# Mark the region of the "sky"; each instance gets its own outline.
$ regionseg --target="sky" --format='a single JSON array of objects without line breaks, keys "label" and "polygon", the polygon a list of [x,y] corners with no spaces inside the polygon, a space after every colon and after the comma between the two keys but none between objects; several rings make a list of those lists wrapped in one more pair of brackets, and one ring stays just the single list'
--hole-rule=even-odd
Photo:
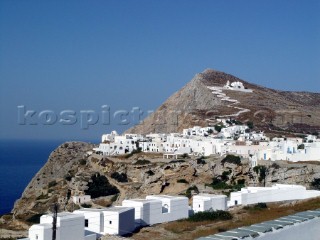
[{"label": "sky", "polygon": [[270,0],[266,1],[246,0],[233,1],[229,0],[158,0],[114,1],[104,0],[86,1],[0,0],[0,139],[49,139],[99,141],[102,133],[107,133],[114,129],[121,132],[133,125],[158,107],[171,95],[190,81],[194,75],[208,68],[227,72],[247,81],[275,89],[284,90],[320,92],[320,1],[314,0]]}]

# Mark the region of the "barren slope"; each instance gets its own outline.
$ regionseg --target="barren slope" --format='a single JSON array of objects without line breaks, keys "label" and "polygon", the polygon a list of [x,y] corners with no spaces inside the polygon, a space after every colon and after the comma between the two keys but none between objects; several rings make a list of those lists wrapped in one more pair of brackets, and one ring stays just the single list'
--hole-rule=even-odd
[{"label": "barren slope", "polygon": [[[180,132],[184,128],[191,127],[196,125],[203,126],[215,125],[215,119],[224,116],[232,115],[230,117],[244,122],[249,121],[253,121],[255,125],[269,132],[293,131],[304,133],[312,133],[320,130],[320,93],[297,92],[279,91],[252,84],[228,74],[222,72],[211,70],[205,70],[204,72],[196,75],[189,83],[163,103],[157,110],[140,124],[128,130],[127,132],[134,133],[167,132]],[[237,81],[242,82],[246,88],[253,89],[252,93],[228,90],[223,90],[223,93],[232,100],[237,100],[239,103],[232,104],[213,93],[208,87],[222,87],[228,81],[232,82]]]}]

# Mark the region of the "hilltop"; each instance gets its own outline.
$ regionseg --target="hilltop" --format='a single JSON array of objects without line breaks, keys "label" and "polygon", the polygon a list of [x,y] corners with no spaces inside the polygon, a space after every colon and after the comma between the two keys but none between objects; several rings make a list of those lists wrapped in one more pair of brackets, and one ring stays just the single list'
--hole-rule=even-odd
[{"label": "hilltop", "polygon": [[[252,121],[258,130],[263,130],[268,133],[278,134],[287,133],[312,133],[320,131],[320,93],[279,91],[257,85],[248,82],[226,73],[209,69],[201,73],[195,75],[193,79],[180,90],[175,93],[164,102],[153,114],[148,117],[140,124],[135,126],[127,131],[127,133],[137,133],[146,134],[151,132],[158,133],[180,132],[185,128],[189,128],[195,126],[205,127],[214,125],[218,119],[223,117],[235,119],[242,122]],[[221,91],[230,101],[226,101],[224,97],[218,94],[214,94],[212,88],[221,88],[228,82],[241,82],[246,89],[252,90],[252,92],[238,91],[227,89]]]}]

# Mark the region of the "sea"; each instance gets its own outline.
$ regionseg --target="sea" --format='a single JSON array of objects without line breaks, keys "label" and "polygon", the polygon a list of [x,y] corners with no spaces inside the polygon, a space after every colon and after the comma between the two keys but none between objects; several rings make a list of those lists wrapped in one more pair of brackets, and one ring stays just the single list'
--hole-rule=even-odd
[{"label": "sea", "polygon": [[61,140],[0,140],[0,216],[7,213],[10,213],[16,200],[20,198],[26,186],[46,162],[51,152],[61,144],[64,142]]}]

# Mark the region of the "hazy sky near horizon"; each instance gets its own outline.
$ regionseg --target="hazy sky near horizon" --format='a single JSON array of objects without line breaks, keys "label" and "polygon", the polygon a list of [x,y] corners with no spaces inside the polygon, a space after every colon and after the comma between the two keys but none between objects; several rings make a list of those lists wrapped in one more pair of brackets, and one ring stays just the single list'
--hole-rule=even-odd
[{"label": "hazy sky near horizon", "polygon": [[[1,0],[0,5],[0,89],[1,125],[0,138],[27,139],[99,140],[101,134],[115,129],[121,132],[130,126],[117,124],[120,120],[112,118],[115,111],[122,110],[131,111],[135,106],[146,112],[155,109],[173,93],[190,81],[195,74],[209,68],[227,72],[250,82],[276,89],[287,90],[320,92],[320,1],[286,0],[279,1],[273,0],[264,1],[248,0],[235,1],[215,0],[165,0],[109,1],[105,0],[83,1]],[[88,110],[94,111],[100,117],[98,123],[85,129],[80,123],[81,117],[85,120]],[[64,125],[59,122],[61,118],[60,113],[66,110],[74,112],[77,122],[71,125]],[[52,111],[57,117],[57,123],[44,126],[43,111]],[[32,118],[27,118],[25,126],[21,124],[22,119],[18,117],[18,112],[32,110],[36,112]],[[108,115],[102,105],[110,106],[111,125],[103,125],[103,114]],[[80,110],[85,111],[82,116]]]}]

